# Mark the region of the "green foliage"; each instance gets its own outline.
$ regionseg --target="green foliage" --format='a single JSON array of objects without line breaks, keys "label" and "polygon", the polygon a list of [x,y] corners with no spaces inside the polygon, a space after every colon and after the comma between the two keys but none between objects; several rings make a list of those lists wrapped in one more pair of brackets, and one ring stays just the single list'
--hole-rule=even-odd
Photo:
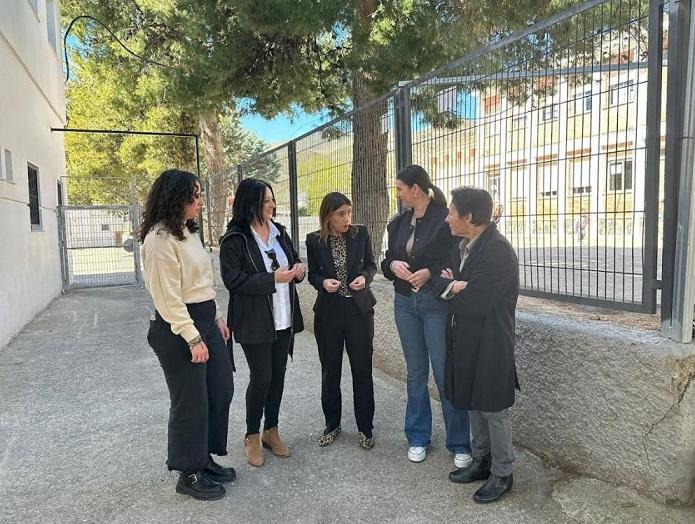
[{"label": "green foliage", "polygon": [[322,199],[328,192],[339,191],[350,197],[351,191],[351,167],[350,163],[341,162],[336,160],[349,158],[351,147],[351,143],[347,140],[338,139],[330,142],[324,150],[312,150],[298,156],[298,194],[300,216],[317,216]]},{"label": "green foliage", "polygon": [[[186,138],[105,134],[69,133],[65,136],[66,146],[68,183],[68,202],[74,204],[96,204],[129,203],[132,195],[142,202],[153,178],[165,169],[174,166],[195,172],[194,140]],[[70,128],[193,132],[196,128],[193,119],[184,112],[168,103],[165,79],[152,70],[148,75],[139,75],[131,68],[113,68],[109,62],[85,58],[73,52],[71,62],[74,76],[67,89],[66,94]],[[135,180],[135,187],[131,188],[130,179]]]}]

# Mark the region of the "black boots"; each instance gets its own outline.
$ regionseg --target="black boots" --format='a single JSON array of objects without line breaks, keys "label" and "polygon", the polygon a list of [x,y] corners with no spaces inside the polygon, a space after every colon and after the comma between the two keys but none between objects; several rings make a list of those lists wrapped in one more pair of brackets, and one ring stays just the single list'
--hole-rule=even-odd
[{"label": "black boots", "polygon": [[461,483],[469,483],[481,480],[486,480],[490,475],[491,459],[491,455],[489,454],[483,457],[474,457],[472,462],[468,467],[453,471],[449,474],[449,478],[452,482]]},{"label": "black boots", "polygon": [[225,467],[218,464],[210,456],[206,467],[203,472],[210,479],[218,483],[224,483],[234,481],[236,478],[236,473],[233,467]]},{"label": "black boots", "polygon": [[490,470],[491,466],[491,454],[483,457],[474,457],[472,464],[466,468],[456,470],[450,473],[449,477],[452,482],[463,483],[469,483],[482,480],[487,480],[473,495],[473,500],[478,503],[490,503],[498,500],[506,493],[512,489],[513,481],[513,474],[503,477],[492,474]]},{"label": "black boots", "polygon": [[176,492],[193,497],[198,500],[217,500],[223,498],[226,493],[225,488],[219,483],[212,480],[201,472],[193,473],[184,473],[182,472],[176,485]]},{"label": "black boots", "polygon": [[477,490],[473,496],[473,500],[478,503],[488,503],[496,501],[512,489],[513,481],[513,474],[503,477],[501,477],[491,474],[489,478],[482,487]]}]

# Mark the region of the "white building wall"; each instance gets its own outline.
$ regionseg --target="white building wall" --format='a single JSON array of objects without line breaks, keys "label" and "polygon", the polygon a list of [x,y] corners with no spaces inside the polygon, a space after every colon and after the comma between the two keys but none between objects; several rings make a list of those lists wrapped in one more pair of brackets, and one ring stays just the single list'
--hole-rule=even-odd
[{"label": "white building wall", "polygon": [[[61,54],[60,27],[53,29],[53,42],[49,42],[48,21],[58,22],[58,2],[48,2],[57,10],[53,17],[46,15],[46,0],[13,0],[0,2],[0,221],[2,225],[2,247],[0,251],[0,348],[60,292],[61,279],[56,208],[57,204],[57,182],[65,173],[64,143],[62,133],[51,133],[50,128],[65,126],[65,105]],[[31,230],[27,163],[38,168],[41,221],[40,229]],[[5,160],[5,149],[11,151],[14,182],[7,181],[8,169]]]}]

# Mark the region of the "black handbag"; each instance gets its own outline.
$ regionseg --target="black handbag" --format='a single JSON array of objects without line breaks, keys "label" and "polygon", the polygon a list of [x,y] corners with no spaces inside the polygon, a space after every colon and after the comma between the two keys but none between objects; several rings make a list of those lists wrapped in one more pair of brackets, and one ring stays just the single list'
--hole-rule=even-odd
[{"label": "black handbag", "polygon": [[351,289],[351,294],[353,298],[355,304],[359,311],[364,314],[371,312],[377,301],[374,295],[369,287],[365,287],[363,290],[355,291]]}]

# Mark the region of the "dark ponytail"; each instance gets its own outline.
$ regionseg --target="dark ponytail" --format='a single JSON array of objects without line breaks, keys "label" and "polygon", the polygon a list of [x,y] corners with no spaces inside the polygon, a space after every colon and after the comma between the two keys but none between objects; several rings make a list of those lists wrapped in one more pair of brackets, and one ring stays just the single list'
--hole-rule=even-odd
[{"label": "dark ponytail", "polygon": [[447,207],[447,202],[444,193],[436,186],[432,182],[429,175],[425,169],[418,165],[413,164],[405,167],[397,174],[396,178],[408,186],[412,186],[416,184],[429,196],[433,203],[445,208]]}]

